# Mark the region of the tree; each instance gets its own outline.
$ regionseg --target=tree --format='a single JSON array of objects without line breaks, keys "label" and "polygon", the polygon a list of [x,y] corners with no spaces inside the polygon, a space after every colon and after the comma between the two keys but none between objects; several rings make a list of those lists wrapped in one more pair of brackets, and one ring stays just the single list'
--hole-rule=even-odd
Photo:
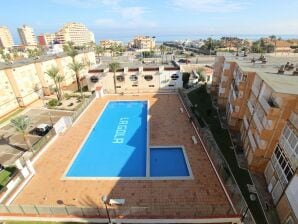
[{"label": "tree", "polygon": [[73,61],[75,62],[69,64],[68,66],[75,74],[78,88],[79,92],[80,90],[81,96],[83,99],[82,87],[80,81],[80,73],[85,67],[86,66],[82,63],[77,62]]},{"label": "tree", "polygon": [[162,64],[163,62],[164,56],[166,48],[165,45],[161,44],[163,45],[160,45],[160,48],[159,46],[162,58]]},{"label": "tree", "polygon": [[60,75],[59,74],[59,69],[56,67],[52,66],[52,67],[45,72],[45,73],[53,79],[56,89],[55,89],[58,101],[62,100],[62,96],[61,83],[64,79],[64,77]]},{"label": "tree", "polygon": [[75,57],[78,55],[78,51],[75,49],[74,44],[73,42],[67,42],[67,44],[63,46],[64,53],[65,51],[66,53],[66,54],[72,58],[73,64],[75,61]]},{"label": "tree", "polygon": [[117,70],[121,69],[120,68],[120,64],[117,62],[113,62],[109,64],[109,68],[113,73],[114,85],[114,89],[115,93],[117,93],[116,86],[116,74]]},{"label": "tree", "polygon": [[101,45],[96,45],[95,48],[95,53],[97,57],[98,59],[100,55],[101,56],[104,52],[105,51]]},{"label": "tree", "polygon": [[30,124],[30,120],[25,116],[21,116],[11,119],[11,126],[14,127],[17,132],[21,134],[26,144],[28,149],[32,152],[33,152],[33,148],[29,138],[28,135],[28,129]]}]

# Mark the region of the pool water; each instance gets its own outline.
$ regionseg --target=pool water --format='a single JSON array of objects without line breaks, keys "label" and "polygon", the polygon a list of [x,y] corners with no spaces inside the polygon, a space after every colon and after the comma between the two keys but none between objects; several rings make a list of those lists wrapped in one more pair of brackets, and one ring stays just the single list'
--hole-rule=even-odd
[{"label": "pool water", "polygon": [[156,147],[148,148],[147,118],[148,108],[147,101],[110,101],[106,106],[81,148],[74,157],[65,174],[66,178],[80,179],[97,178],[131,178],[133,179],[153,177],[186,177],[190,176],[189,170],[189,166],[187,166],[184,151],[181,147]]},{"label": "pool water", "polygon": [[181,147],[166,148],[162,147],[164,148],[151,148],[150,151],[150,176],[153,177],[160,177],[185,176],[189,176],[189,172],[186,161],[183,151]]},{"label": "pool water", "polygon": [[146,176],[146,160],[147,138],[147,101],[111,101],[106,105],[105,109],[90,134],[87,140],[77,155],[66,175],[68,177],[142,177]]}]

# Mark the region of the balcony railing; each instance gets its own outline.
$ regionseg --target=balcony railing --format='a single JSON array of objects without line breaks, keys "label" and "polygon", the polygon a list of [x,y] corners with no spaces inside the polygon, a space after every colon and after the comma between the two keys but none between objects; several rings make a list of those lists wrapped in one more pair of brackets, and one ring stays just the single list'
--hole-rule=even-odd
[{"label": "balcony railing", "polygon": [[262,124],[256,114],[253,116],[253,119],[259,132],[260,132],[264,129],[263,128]]},{"label": "balcony railing", "polygon": [[[271,99],[271,101],[267,100],[263,97],[260,97],[259,100],[260,103],[264,109],[267,114],[271,112],[275,109],[279,109],[274,103]],[[268,103],[271,102],[271,105]]]},{"label": "balcony railing", "polygon": [[250,130],[248,132],[248,136],[250,143],[251,146],[254,151],[256,150],[257,146],[253,136]]},{"label": "balcony railing", "polygon": [[258,148],[262,149],[266,149],[267,143],[268,142],[260,138],[260,136],[256,133],[255,132],[254,136],[258,146]]},{"label": "balcony railing", "polygon": [[272,130],[273,128],[273,124],[272,120],[268,120],[265,116],[262,121],[262,124],[264,128],[268,130]]},{"label": "balcony railing", "polygon": [[251,114],[252,114],[254,109],[252,104],[250,100],[248,100],[247,103],[247,105]]},{"label": "balcony railing", "polygon": [[259,93],[259,89],[254,85],[252,87],[252,91],[256,97],[257,97]]},{"label": "balcony railing", "polygon": [[243,118],[244,125],[246,129],[248,128],[248,124],[247,117],[245,115]]}]

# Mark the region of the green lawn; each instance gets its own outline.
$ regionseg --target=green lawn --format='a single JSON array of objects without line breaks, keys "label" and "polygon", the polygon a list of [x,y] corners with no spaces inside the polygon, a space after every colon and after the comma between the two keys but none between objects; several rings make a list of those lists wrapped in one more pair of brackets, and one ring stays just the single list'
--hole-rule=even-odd
[{"label": "green lawn", "polygon": [[199,112],[200,118],[204,120],[208,125],[221,151],[229,165],[230,168],[247,203],[257,223],[263,224],[266,223],[265,217],[260,204],[258,200],[252,202],[249,197],[250,194],[247,188],[247,184],[252,184],[252,181],[247,170],[242,169],[238,167],[237,161],[234,152],[231,148],[232,144],[228,131],[226,129],[222,129],[220,123],[216,109],[212,105],[211,97],[207,92],[205,86],[200,87],[200,88],[193,91],[188,94],[188,96],[193,105],[197,104],[198,105],[196,109]]},{"label": "green lawn", "polygon": [[16,168],[14,167],[6,167],[5,169],[0,172],[0,190],[4,187],[5,187],[9,180],[11,175],[15,172]]}]

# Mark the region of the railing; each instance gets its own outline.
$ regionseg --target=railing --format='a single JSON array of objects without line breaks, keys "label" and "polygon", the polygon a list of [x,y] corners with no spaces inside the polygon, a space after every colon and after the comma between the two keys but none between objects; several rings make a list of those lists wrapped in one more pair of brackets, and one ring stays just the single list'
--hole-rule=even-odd
[{"label": "railing", "polygon": [[256,97],[257,97],[259,93],[259,89],[254,85],[252,85],[252,91]]},{"label": "railing", "polygon": [[34,143],[32,147],[33,149],[33,154],[35,154],[47,144],[56,134],[55,130],[54,129],[53,127],[46,135],[41,138],[35,143]]},{"label": "railing", "polygon": [[268,114],[270,110],[270,106],[264,97],[260,97],[259,100],[260,103],[264,109],[267,114]]},{"label": "railing", "polygon": [[247,105],[251,114],[253,114],[253,110],[254,110],[253,106],[250,100],[248,100],[247,103]]},{"label": "railing", "polygon": [[95,97],[96,96],[94,92],[90,97],[86,99],[85,97],[84,100],[80,107],[71,115],[71,117],[73,121],[74,122],[82,113],[85,109],[92,101]]},{"label": "railing", "polygon": [[[238,214],[242,215],[246,213],[243,217],[243,223],[251,224],[255,223],[254,219],[243,196],[235,179],[230,169],[228,164],[225,159],[214,138],[212,134],[208,128],[203,128],[197,119],[192,119],[198,131],[204,145],[214,165],[216,170],[219,175],[221,180],[228,191],[229,195]],[[191,117],[195,118],[197,116],[193,112],[191,108],[193,108],[192,104],[182,90],[179,90],[179,94],[182,100],[186,106],[186,108]],[[209,126],[203,121],[206,127]]]},{"label": "railing", "polygon": [[250,130],[248,132],[248,137],[253,150],[255,151],[257,147],[256,143],[252,134]]},{"label": "railing", "polygon": [[260,132],[264,129],[263,128],[262,124],[256,114],[254,114],[253,117],[253,119],[259,132]]},{"label": "railing", "polygon": [[248,122],[247,117],[245,115],[243,118],[245,128],[247,129],[249,125]]}]

